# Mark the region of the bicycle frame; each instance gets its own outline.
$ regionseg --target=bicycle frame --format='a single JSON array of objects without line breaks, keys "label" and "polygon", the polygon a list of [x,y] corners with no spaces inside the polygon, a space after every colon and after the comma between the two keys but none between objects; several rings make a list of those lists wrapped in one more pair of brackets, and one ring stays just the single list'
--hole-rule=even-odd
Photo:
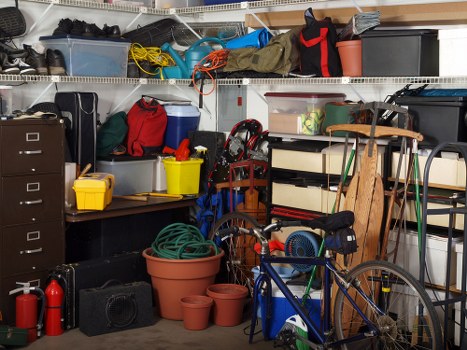
[{"label": "bicycle frame", "polygon": [[[271,303],[271,295],[272,293],[271,280],[273,280],[289,302],[295,311],[307,325],[309,333],[321,344],[328,348],[346,344],[366,338],[379,335],[379,331],[374,323],[369,320],[347,291],[348,285],[335,268],[330,256],[327,252],[324,257],[301,257],[260,255],[260,275],[256,278],[254,289],[253,312],[249,337],[249,342],[252,343],[257,316],[258,301],[259,293],[263,288],[263,284],[266,283],[266,298],[265,303],[266,307],[265,314],[268,314]],[[272,265],[270,265],[276,263],[294,263],[307,264],[325,267],[323,293],[323,317],[321,325],[316,325],[314,321],[309,317],[306,308],[300,304],[296,297],[291,292]],[[365,332],[349,338],[327,343],[327,337],[331,331],[331,287],[333,283],[331,275],[334,275],[336,284],[350,302],[366,324],[368,328]],[[356,291],[361,295],[372,308],[382,315],[383,313],[376,304],[366,296],[359,287],[354,286]],[[267,328],[263,330],[263,335],[267,341],[267,333],[269,325],[269,320],[267,317],[264,324]]]}]

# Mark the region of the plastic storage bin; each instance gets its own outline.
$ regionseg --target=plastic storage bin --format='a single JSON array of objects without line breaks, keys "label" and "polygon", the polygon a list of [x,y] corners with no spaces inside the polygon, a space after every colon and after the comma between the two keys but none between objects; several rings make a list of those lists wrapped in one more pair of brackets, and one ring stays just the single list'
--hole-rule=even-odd
[{"label": "plastic storage bin", "polygon": [[114,161],[116,160],[108,161],[97,161],[97,168],[99,172],[104,172],[114,174],[115,180],[114,195],[129,195],[142,192],[152,192],[154,160],[148,160]]},{"label": "plastic storage bin", "polygon": [[69,36],[54,36],[40,37],[39,39],[47,49],[55,49],[62,52],[65,60],[66,71],[69,76],[91,76],[114,77],[126,77],[127,73],[128,53],[131,42],[120,39],[106,39],[106,40],[91,38],[75,37]]},{"label": "plastic storage bin", "polygon": [[174,149],[178,148],[180,143],[183,139],[188,138],[189,131],[194,131],[198,128],[200,117],[199,109],[195,106],[189,105],[164,105],[167,115],[167,125],[164,140],[165,145]]},{"label": "plastic storage bin", "polygon": [[327,102],[343,102],[345,98],[345,94],[338,93],[288,92],[281,93],[279,92],[267,92],[265,96],[268,103],[268,129],[270,132],[315,135],[321,133],[321,125],[324,115],[324,108]]},{"label": "plastic storage bin", "polygon": [[198,194],[199,190],[200,174],[201,164],[203,163],[203,159],[195,158],[191,158],[185,161],[176,161],[174,157],[162,159],[166,171],[167,193],[172,194]]},{"label": "plastic storage bin", "polygon": [[[425,137],[420,145],[430,145],[435,146],[443,142],[467,142],[467,129],[464,122],[467,111],[467,96],[406,96],[397,98],[395,103],[403,107],[408,108],[408,112],[412,116],[413,130],[420,132]],[[402,126],[403,120],[398,121],[400,127]]]},{"label": "plastic storage bin", "polygon": [[113,175],[104,173],[90,173],[75,180],[74,183],[73,188],[76,194],[76,202],[78,210],[103,210],[107,205],[111,203],[112,199],[113,190],[115,182]]},{"label": "plastic storage bin", "polygon": [[462,76],[467,75],[467,66],[465,63],[465,59],[467,55],[467,28],[460,28],[456,29],[443,29],[438,31],[439,49],[439,76]]},{"label": "plastic storage bin", "polygon": [[365,32],[361,35],[362,43],[362,76],[438,76],[439,72],[439,46],[436,30],[416,29],[409,30],[374,30]]}]

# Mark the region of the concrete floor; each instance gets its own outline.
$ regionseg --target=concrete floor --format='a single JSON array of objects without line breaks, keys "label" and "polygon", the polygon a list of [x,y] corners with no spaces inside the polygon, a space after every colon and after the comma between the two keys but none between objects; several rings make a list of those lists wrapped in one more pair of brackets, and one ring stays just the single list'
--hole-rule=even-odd
[{"label": "concrete floor", "polygon": [[[246,320],[240,325],[233,327],[221,327],[210,323],[207,329],[199,331],[186,330],[183,325],[183,321],[175,321],[158,318],[153,326],[139,328],[89,337],[77,329],[69,330],[58,336],[44,336],[29,345],[24,349],[31,350],[103,350],[136,349],[175,350],[187,349],[192,350],[243,349],[259,349],[274,349],[274,341],[264,341],[261,333],[256,335],[252,344],[248,344],[248,336],[250,321]],[[256,330],[261,328],[257,325]]]}]

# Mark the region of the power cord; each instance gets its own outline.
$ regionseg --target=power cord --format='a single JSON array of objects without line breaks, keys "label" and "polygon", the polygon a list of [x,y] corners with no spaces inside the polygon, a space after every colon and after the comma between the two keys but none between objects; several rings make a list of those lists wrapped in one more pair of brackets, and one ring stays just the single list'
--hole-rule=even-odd
[{"label": "power cord", "polygon": [[[222,49],[220,50],[212,51],[202,59],[195,66],[192,73],[192,79],[193,85],[196,91],[201,95],[205,96],[211,94],[215,90],[216,86],[215,79],[211,72],[223,67],[227,64],[227,60],[229,52],[229,49]],[[199,73],[207,75],[211,81],[213,86],[209,92],[205,93],[196,85],[196,79],[197,73]]]},{"label": "power cord", "polygon": [[[159,47],[144,47],[138,43],[132,43],[130,47],[129,54],[129,59],[133,60],[139,69],[146,74],[155,76],[157,75],[161,75],[161,67],[176,65],[173,59],[168,53],[163,52]],[[143,68],[139,62],[146,61],[157,68],[154,72],[150,72]]]}]

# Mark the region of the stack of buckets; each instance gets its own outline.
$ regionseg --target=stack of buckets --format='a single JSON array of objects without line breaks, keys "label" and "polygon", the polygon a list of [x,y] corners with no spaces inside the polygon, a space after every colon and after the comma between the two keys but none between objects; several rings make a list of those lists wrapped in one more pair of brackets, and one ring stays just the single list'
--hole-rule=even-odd
[{"label": "stack of buckets", "polygon": [[[177,161],[174,157],[162,159],[166,172],[167,194],[181,194],[185,195],[198,194],[199,190],[200,175],[201,165],[204,159],[196,158],[190,158],[184,161]],[[169,104],[164,106],[167,114],[167,124],[164,142],[164,145],[176,150],[179,146],[183,139],[188,138],[189,132],[197,130],[200,119],[200,113],[197,107],[192,105]]]}]

